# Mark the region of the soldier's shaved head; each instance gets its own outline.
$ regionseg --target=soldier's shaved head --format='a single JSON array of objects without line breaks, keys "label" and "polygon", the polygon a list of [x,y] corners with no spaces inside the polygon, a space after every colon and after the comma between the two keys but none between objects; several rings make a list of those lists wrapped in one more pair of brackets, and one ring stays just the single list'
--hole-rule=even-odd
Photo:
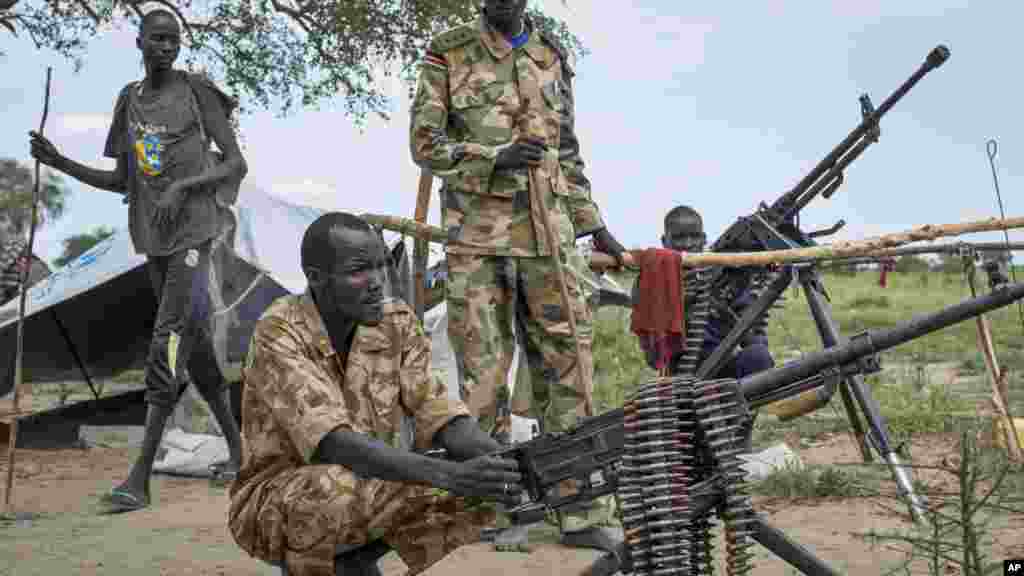
[{"label": "soldier's shaved head", "polygon": [[382,301],[386,294],[389,256],[381,236],[367,223],[353,214],[333,212],[322,216],[311,224],[304,235],[301,247],[302,265],[314,300],[334,339],[336,334],[347,330],[331,329],[341,324],[354,323],[373,324],[380,321]]},{"label": "soldier's shaved head", "polygon": [[664,219],[664,225],[666,229],[676,220],[682,220],[695,221],[702,227],[702,219],[699,213],[692,207],[685,205],[679,205],[670,210],[666,215]]},{"label": "soldier's shaved head", "polygon": [[669,211],[664,218],[664,234],[662,238],[663,247],[678,251],[695,252],[703,250],[706,238],[703,229],[703,224],[701,216],[694,208],[684,205],[680,205]]},{"label": "soldier's shaved head", "polygon": [[338,242],[338,236],[331,231],[345,231],[362,232],[376,236],[375,232],[367,222],[352,214],[341,212],[332,212],[322,215],[309,226],[304,234],[301,246],[301,264],[304,269],[313,268],[329,271],[337,259],[337,251],[347,247]]},{"label": "soldier's shaved head", "polygon": [[175,26],[179,26],[177,17],[174,13],[166,9],[160,8],[149,11],[143,15],[140,22],[139,29],[139,34],[144,34],[149,26],[155,22],[162,19],[167,19],[174,23]]}]

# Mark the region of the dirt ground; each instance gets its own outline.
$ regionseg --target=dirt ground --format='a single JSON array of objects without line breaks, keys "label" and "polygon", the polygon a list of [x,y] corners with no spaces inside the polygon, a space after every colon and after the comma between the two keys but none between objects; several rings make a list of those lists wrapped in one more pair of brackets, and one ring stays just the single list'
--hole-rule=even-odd
[{"label": "dirt ground", "polygon": [[[211,486],[207,480],[160,476],[154,477],[155,505],[148,510],[117,516],[99,515],[98,498],[125,474],[136,451],[131,446],[94,444],[90,448],[53,451],[19,451],[15,467],[14,518],[0,523],[0,574],[22,576],[65,574],[127,576],[136,574],[270,576],[278,571],[246,556],[234,543],[225,526],[226,489]],[[903,528],[906,524],[903,512],[890,510],[892,504],[870,499],[849,499],[838,501],[757,501],[767,520],[845,574],[878,574],[904,557],[901,552],[869,544],[851,533]],[[577,574],[598,556],[595,552],[560,548],[547,531],[530,538],[535,544],[531,553],[494,551],[485,543],[459,549],[429,570],[426,574],[479,574],[494,570],[504,574],[544,575]],[[836,435],[816,445],[800,449],[801,457],[808,463],[856,462],[859,457],[848,435]],[[1024,556],[1024,517],[1008,518],[994,534],[1002,543],[991,559]],[[915,442],[911,449],[918,463],[934,463],[949,455],[955,440],[951,437],[932,437]],[[786,576],[798,573],[757,546],[757,574],[761,576]],[[391,553],[381,563],[386,576],[404,574],[405,566]]]}]

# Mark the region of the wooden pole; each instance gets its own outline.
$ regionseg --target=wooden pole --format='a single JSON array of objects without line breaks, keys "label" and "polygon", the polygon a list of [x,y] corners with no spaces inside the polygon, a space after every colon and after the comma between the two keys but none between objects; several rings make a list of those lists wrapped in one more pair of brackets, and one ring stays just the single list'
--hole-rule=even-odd
[{"label": "wooden pole", "polygon": [[[975,318],[978,330],[979,345],[989,372],[992,394],[991,402],[996,414],[994,419],[1002,421],[1002,431],[1006,438],[1008,452],[1011,458],[1018,462],[1022,462],[1021,446],[1014,421],[1010,413],[1005,386],[1005,374],[1001,370],[997,359],[987,318],[983,313]],[[973,297],[977,297],[977,291],[975,279],[975,269],[972,260],[966,264],[969,268],[967,272],[968,283]]]},{"label": "wooden pole", "polygon": [[584,370],[582,346],[579,339],[574,309],[571,305],[562,263],[562,254],[557,235],[553,227],[545,196],[546,189],[540,190],[536,183],[535,169],[528,170],[532,200],[536,203],[542,215],[543,225],[559,289],[561,302],[563,311],[568,321],[575,348],[576,360],[576,371],[577,389],[584,395],[584,407],[585,417],[592,417],[596,414],[593,404],[592,382],[587,382],[584,378]]},{"label": "wooden pole", "polygon": [[[843,241],[812,247],[794,249],[743,253],[707,252],[682,254],[683,267],[720,266],[761,266],[772,264],[804,262],[835,259],[841,257],[870,256],[905,244],[972,233],[1024,228],[1024,217],[1003,219],[992,218],[984,220],[942,225],[924,225],[907,231],[888,234],[857,241]],[[385,215],[363,214],[362,218],[372,224],[392,231],[424,238],[434,243],[447,244],[447,235],[441,228],[419,223],[406,218]],[[618,267],[618,262],[610,255],[599,252],[592,252],[589,266],[596,270]],[[631,253],[627,252],[624,259],[627,266],[634,266],[635,260]]]},{"label": "wooden pole", "polygon": [[[575,315],[575,310],[570,299],[562,261],[562,252],[559,238],[552,223],[547,200],[548,191],[552,185],[549,180],[544,181],[547,185],[541,186],[537,167],[531,166],[527,170],[531,203],[530,210],[535,218],[539,210],[550,257],[557,279],[562,310],[568,322],[576,356],[576,390],[584,396],[584,417],[596,416],[593,404],[592,381],[587,381],[584,376],[584,357]],[[537,115],[531,111],[529,98],[524,97],[520,107],[517,121],[521,134],[541,142],[545,142],[544,133]],[[557,161],[558,150],[545,147],[543,151],[543,160],[555,164],[554,170],[560,170]]]},{"label": "wooden pole", "polygon": [[[423,321],[426,305],[425,273],[428,262],[429,248],[429,240],[417,236],[414,243],[414,288],[415,312],[420,321]],[[414,219],[418,224],[426,224],[429,208],[433,178],[432,173],[429,168],[425,167],[421,169],[418,187]]]},{"label": "wooden pole", "polygon": [[[18,418],[23,380],[24,320],[27,296],[25,286],[31,266],[21,271],[20,284],[19,320],[17,326],[17,340],[13,405],[9,425],[7,474],[5,484],[4,515],[9,514],[11,509],[17,438]],[[34,243],[40,184],[40,162],[36,158],[35,167],[35,179],[32,202],[29,237],[25,259],[31,264]],[[39,134],[42,135],[45,127],[49,106],[52,67],[47,67],[43,112],[39,127]]]}]

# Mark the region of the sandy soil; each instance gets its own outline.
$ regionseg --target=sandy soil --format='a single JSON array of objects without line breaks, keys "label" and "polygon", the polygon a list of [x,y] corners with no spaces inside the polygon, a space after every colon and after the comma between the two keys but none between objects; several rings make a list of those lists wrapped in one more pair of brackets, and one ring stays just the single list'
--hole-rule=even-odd
[{"label": "sandy soil", "polygon": [[[278,571],[246,556],[234,543],[225,526],[226,489],[211,486],[206,480],[156,476],[154,483],[156,502],[149,510],[116,516],[101,515],[98,498],[125,474],[136,451],[133,447],[94,445],[87,450],[19,451],[15,467],[14,518],[0,523],[0,574],[23,576],[61,574],[126,576],[140,574],[271,576]],[[840,501],[758,501],[769,521],[845,574],[876,574],[904,557],[900,551],[874,547],[851,533],[905,528],[904,514],[877,500],[860,499]],[[504,574],[554,575],[577,574],[598,556],[595,552],[560,548],[549,533],[535,534],[532,553],[495,552],[485,543],[462,548],[432,567],[428,574],[476,574],[496,570]],[[805,461],[814,463],[855,462],[859,456],[847,435],[837,435],[800,452]],[[1024,518],[1007,518],[997,535],[1004,544],[993,559],[1024,555]],[[954,444],[950,437],[917,441],[912,448],[916,462],[937,461],[949,455]],[[787,576],[796,572],[758,546],[757,575]],[[392,554],[381,562],[386,576],[403,574],[406,567]]]}]

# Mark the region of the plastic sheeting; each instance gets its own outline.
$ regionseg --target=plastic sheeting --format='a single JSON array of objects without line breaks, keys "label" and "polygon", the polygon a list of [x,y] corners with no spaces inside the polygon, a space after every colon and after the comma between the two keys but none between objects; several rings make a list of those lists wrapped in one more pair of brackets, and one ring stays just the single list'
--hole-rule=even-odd
[{"label": "plastic sheeting", "polygon": [[[135,253],[127,229],[122,229],[27,290],[24,368],[27,381],[82,380],[82,368],[94,378],[108,377],[125,370],[144,367],[157,305],[145,267],[146,257]],[[273,300],[288,293],[301,293],[307,286],[300,264],[300,243],[305,230],[324,210],[293,204],[256,188],[245,188],[227,216],[225,230],[212,246],[209,284],[213,307],[210,322],[218,366],[228,382],[238,382],[255,322]],[[459,397],[459,371],[447,335],[446,307],[443,303],[425,313],[425,327],[433,341],[432,367],[446,379],[450,396]],[[18,305],[16,299],[0,308],[0,376],[0,397],[11,393]],[[414,239],[387,233],[385,237],[399,263],[391,278],[393,296],[412,302]],[[583,278],[598,305],[621,304],[629,295],[608,278],[595,276],[586,270]],[[443,248],[431,244],[427,284],[444,279]],[[529,438],[530,421],[516,417],[513,431],[517,439]],[[519,361],[514,361],[509,382],[514,382]]]},{"label": "plastic sheeting", "polygon": [[[27,381],[83,380],[83,371],[94,379],[108,377],[128,369],[139,369],[144,365],[157,306],[143,255],[136,254],[127,229],[119,229],[110,237],[27,290],[26,305],[24,369]],[[226,217],[226,232],[213,242],[210,283],[213,306],[211,321],[217,352],[217,360],[228,380],[236,380],[256,320],[273,299],[290,292],[302,292],[306,286],[299,262],[299,249],[303,232],[324,211],[291,204],[256,188],[244,189]],[[0,396],[8,394],[12,386],[18,303],[16,299],[0,308]]]}]

